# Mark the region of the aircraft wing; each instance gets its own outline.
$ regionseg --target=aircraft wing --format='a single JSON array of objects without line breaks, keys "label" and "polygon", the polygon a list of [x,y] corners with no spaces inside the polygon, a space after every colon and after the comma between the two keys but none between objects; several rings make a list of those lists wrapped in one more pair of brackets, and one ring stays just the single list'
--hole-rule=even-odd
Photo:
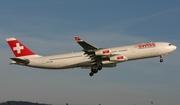
[{"label": "aircraft wing", "polygon": [[77,36],[75,36],[75,39],[80,46],[84,49],[83,51],[89,52],[93,52],[98,49],[99,49],[99,48],[92,45],[84,41],[80,38]]},{"label": "aircraft wing", "polygon": [[102,64],[102,56],[98,56],[94,53],[97,51],[101,49],[101,48],[96,47],[84,41],[80,38],[77,36],[76,35],[75,39],[79,45],[84,49],[82,50],[86,53],[83,53],[89,56],[89,59],[91,59],[91,63],[94,64],[100,64],[98,65]]}]

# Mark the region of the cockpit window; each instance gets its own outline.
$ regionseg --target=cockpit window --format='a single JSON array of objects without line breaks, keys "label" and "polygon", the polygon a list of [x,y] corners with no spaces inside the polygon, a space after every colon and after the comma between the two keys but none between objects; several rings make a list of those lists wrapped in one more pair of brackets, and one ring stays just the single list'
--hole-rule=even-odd
[{"label": "cockpit window", "polygon": [[170,47],[172,44],[169,44]]}]

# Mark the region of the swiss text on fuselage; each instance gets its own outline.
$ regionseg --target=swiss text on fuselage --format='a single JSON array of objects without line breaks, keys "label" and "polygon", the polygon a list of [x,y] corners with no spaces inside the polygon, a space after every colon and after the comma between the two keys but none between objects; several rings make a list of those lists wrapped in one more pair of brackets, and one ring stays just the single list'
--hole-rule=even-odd
[{"label": "swiss text on fuselage", "polygon": [[143,43],[145,44],[140,44],[138,45],[138,49],[147,48],[156,47],[156,44],[154,43]]}]

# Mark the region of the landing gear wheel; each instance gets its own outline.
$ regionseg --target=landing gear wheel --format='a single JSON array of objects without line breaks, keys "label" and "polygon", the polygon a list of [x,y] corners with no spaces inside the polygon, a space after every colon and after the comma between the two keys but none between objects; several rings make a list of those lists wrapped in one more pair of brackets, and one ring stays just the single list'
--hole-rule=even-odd
[{"label": "landing gear wheel", "polygon": [[96,69],[91,69],[91,72],[96,73],[99,71]]},{"label": "landing gear wheel", "polygon": [[163,59],[160,59],[161,64],[163,61]]},{"label": "landing gear wheel", "polygon": [[93,76],[94,74],[95,73],[91,72],[90,71],[89,76]]},{"label": "landing gear wheel", "polygon": [[101,70],[102,70],[102,66],[100,66],[96,69]]},{"label": "landing gear wheel", "polygon": [[94,65],[90,68],[92,69],[96,69],[97,67],[97,65]]},{"label": "landing gear wheel", "polygon": [[163,60],[163,58],[162,60],[163,56],[164,55],[160,55],[160,61],[162,64]]},{"label": "landing gear wheel", "polygon": [[98,70],[96,69],[94,69],[94,73],[98,73]]},{"label": "landing gear wheel", "polygon": [[95,75],[94,74],[98,73],[98,71],[102,69],[102,66],[100,65],[94,64],[96,65],[92,65],[91,68],[91,73],[88,74],[91,76]]}]

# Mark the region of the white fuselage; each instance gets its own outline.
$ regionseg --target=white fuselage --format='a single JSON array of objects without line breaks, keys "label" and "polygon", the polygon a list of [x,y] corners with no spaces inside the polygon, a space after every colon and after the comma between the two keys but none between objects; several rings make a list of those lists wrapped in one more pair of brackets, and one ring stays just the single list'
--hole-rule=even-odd
[{"label": "white fuselage", "polygon": [[[176,46],[169,44],[171,43],[163,42],[155,42],[155,46],[154,47],[152,46],[140,44],[135,45],[125,46],[119,47],[109,48],[111,51],[111,55],[122,55],[126,57],[126,60],[120,61],[113,61],[108,59],[102,61],[103,67],[112,67],[116,66],[116,63],[119,63],[125,61],[140,59],[149,58],[154,57],[163,56],[175,50],[176,48]],[[30,62],[27,66],[40,68],[51,69],[62,69],[79,67],[86,68],[91,67],[93,64],[89,61],[91,60],[88,55],[87,55],[83,52],[78,52],[74,53],[62,54],[59,55],[47,56],[32,58],[25,58],[23,59],[28,59]]]}]

